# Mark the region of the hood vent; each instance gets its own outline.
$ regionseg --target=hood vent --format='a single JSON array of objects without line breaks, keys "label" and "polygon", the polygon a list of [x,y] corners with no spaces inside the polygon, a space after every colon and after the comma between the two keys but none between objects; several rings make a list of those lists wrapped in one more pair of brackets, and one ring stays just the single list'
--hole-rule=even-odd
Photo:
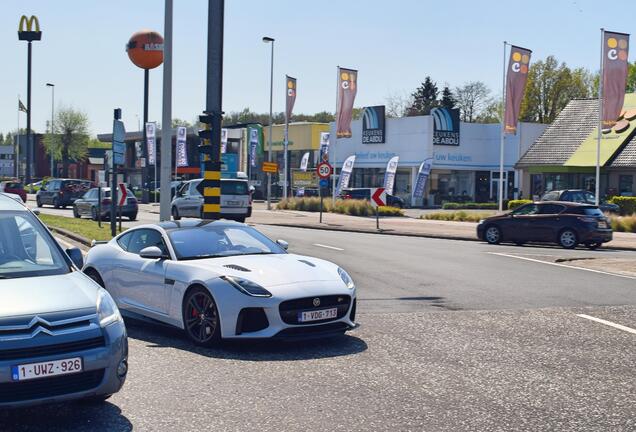
[{"label": "hood vent", "polygon": [[224,265],[224,267],[232,269],[237,271],[246,272],[250,272],[252,271],[244,267],[234,264],[226,264],[228,265]]},{"label": "hood vent", "polygon": [[301,262],[311,267],[316,267],[316,265],[306,260],[299,260],[299,262]]}]

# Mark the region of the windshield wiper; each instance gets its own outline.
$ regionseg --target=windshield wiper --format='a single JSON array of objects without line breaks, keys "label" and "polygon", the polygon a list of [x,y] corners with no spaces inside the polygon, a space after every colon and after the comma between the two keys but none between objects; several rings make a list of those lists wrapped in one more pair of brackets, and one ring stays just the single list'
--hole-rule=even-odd
[{"label": "windshield wiper", "polygon": [[263,251],[259,252],[247,253],[238,254],[241,255],[262,255],[275,254],[275,252],[268,252]]}]

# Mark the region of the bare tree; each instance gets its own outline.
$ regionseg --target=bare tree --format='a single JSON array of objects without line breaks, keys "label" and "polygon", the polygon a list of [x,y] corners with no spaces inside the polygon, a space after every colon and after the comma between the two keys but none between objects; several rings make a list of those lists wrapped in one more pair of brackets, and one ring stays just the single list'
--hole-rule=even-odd
[{"label": "bare tree", "polygon": [[455,89],[456,106],[460,109],[461,120],[465,122],[474,122],[491,101],[490,96],[491,91],[486,84],[480,81],[472,81],[474,82],[469,82]]},{"label": "bare tree", "polygon": [[406,116],[408,109],[412,104],[413,100],[411,96],[404,93],[398,93],[396,92],[389,95],[385,98],[385,105],[386,107],[385,112],[387,117],[392,118],[397,118]]}]

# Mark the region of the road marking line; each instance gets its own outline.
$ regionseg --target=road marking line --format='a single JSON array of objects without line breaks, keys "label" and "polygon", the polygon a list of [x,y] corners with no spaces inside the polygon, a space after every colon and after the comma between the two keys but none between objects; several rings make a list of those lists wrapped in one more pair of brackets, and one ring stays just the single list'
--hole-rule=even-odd
[{"label": "road marking line", "polygon": [[344,251],[344,249],[332,246],[320,244],[314,244],[312,245],[316,246],[329,249],[340,251]]},{"label": "road marking line", "polygon": [[634,334],[636,334],[636,329],[635,329],[605,320],[584,314],[577,314],[577,316],[609,326],[613,327],[617,329],[621,330]]},{"label": "road marking line", "polygon": [[492,252],[488,252],[489,254],[512,258],[534,262],[554,266],[580,270],[586,271],[594,273],[607,275],[635,280],[636,280],[636,277],[632,276],[624,275],[598,270],[575,266],[562,264],[559,263],[549,262],[531,258],[513,255],[502,253]]}]

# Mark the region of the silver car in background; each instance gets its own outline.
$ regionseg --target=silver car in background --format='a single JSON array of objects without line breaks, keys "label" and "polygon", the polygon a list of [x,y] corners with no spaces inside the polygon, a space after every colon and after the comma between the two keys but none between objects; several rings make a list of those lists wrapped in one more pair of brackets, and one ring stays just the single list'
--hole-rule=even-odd
[{"label": "silver car in background", "polygon": [[[248,180],[244,179],[221,179],[221,217],[227,219],[235,220],[244,223],[246,218],[251,216],[252,210],[252,198]],[[202,218],[202,212],[203,198],[197,188],[203,179],[196,179],[185,182],[177,192],[171,204],[171,212],[174,220],[178,220],[183,217]]]},{"label": "silver car in background", "polygon": [[119,311],[110,295],[80,271],[83,259],[80,249],[74,248],[63,250],[36,216],[23,205],[0,193],[0,407],[10,407],[83,398],[102,401],[121,389],[126,379],[128,347],[126,330]]}]

